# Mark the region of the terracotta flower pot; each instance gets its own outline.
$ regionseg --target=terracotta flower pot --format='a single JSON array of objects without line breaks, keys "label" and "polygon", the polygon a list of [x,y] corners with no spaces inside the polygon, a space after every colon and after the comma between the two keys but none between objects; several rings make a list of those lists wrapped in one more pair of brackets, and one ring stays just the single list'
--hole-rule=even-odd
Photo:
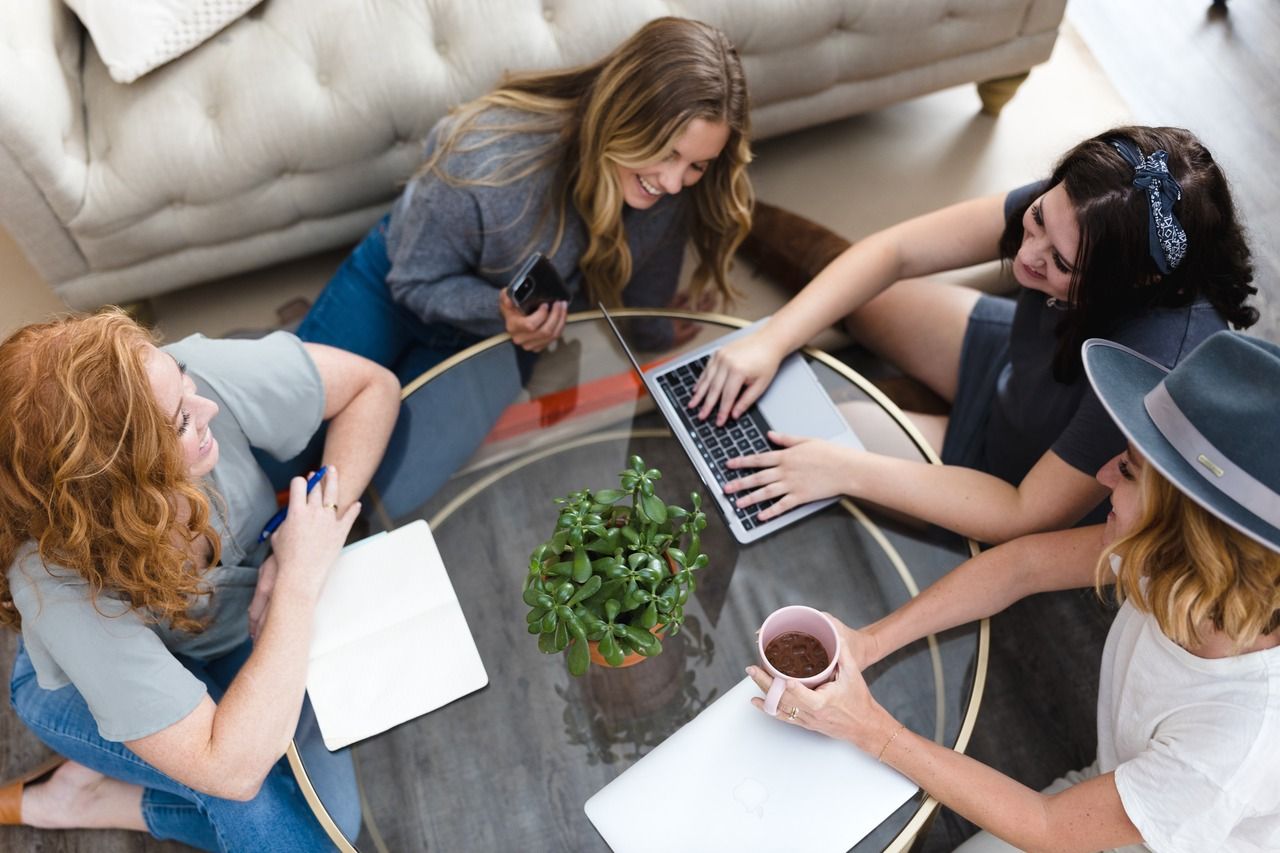
[{"label": "terracotta flower pot", "polygon": [[[633,652],[626,655],[620,664],[614,667],[609,664],[599,651],[598,646],[598,641],[588,641],[589,653],[591,661],[598,665],[611,668],[627,668],[648,659],[638,652]],[[648,631],[662,640],[666,628],[666,624],[657,624]]]},{"label": "terracotta flower pot", "polygon": [[[599,651],[598,641],[588,641],[589,652],[591,662],[600,666],[616,669],[629,667],[648,659],[638,652],[632,652],[623,657],[622,662],[615,667],[610,665]],[[648,631],[661,640],[665,633],[666,625],[660,622]],[[669,569],[673,575],[678,573],[678,568],[670,556],[664,553]]]}]

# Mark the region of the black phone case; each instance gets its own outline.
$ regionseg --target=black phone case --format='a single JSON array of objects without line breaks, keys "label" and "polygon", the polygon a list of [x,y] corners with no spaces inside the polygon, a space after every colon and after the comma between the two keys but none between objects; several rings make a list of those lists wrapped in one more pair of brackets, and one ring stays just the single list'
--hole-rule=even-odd
[{"label": "black phone case", "polygon": [[522,312],[528,314],[544,304],[559,301],[569,301],[571,297],[567,286],[550,261],[536,251],[524,262],[508,284],[507,290],[512,300]]}]

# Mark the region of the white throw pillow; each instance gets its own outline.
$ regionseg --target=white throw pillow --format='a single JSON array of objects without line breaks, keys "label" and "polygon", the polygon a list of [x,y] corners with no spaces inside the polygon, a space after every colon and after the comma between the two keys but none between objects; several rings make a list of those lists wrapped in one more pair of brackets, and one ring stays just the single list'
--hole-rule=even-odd
[{"label": "white throw pillow", "polygon": [[194,48],[248,11],[262,0],[64,0],[65,4],[74,11],[86,29],[113,79],[121,83],[130,83],[146,73]]}]

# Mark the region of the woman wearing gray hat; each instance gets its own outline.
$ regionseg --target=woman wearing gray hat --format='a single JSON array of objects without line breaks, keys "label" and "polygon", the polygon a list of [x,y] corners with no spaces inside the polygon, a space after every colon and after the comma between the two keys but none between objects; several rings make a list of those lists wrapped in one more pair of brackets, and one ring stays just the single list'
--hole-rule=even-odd
[{"label": "woman wearing gray hat", "polygon": [[[1129,442],[1129,448],[1098,471],[1098,479],[1113,492],[1106,524],[1020,538],[966,562],[903,608],[862,630],[844,629],[844,649],[838,679],[814,691],[790,684],[779,706],[794,710],[780,718],[853,743],[908,776],[938,800],[986,830],[962,846],[965,852],[1019,849],[1095,850],[1134,845],[1137,851],[1259,851],[1280,849],[1280,597],[1280,455],[1272,450],[1280,431],[1280,346],[1222,331],[1210,338],[1170,372],[1125,347],[1094,339],[1084,346],[1084,364],[1092,387]],[[1069,774],[1040,792],[905,729],[871,696],[860,670],[920,637],[987,616],[1036,591],[1112,585],[1121,605],[1106,641],[1098,700],[1098,753],[1094,765]],[[748,672],[766,689],[769,677],[753,666]]]}]

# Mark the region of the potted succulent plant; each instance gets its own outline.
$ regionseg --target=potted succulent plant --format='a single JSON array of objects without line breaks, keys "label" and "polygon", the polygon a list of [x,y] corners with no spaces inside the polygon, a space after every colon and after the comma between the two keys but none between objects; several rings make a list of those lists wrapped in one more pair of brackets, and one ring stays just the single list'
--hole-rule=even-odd
[{"label": "potted succulent plant", "polygon": [[665,503],[654,491],[662,472],[647,468],[639,456],[631,456],[627,470],[619,474],[621,490],[577,491],[555,501],[560,507],[553,535],[532,551],[522,599],[530,608],[527,619],[529,633],[538,635],[539,650],[549,654],[567,651],[568,669],[575,676],[585,673],[592,661],[613,667],[625,666],[661,652],[662,633],[677,634],[683,619],[683,608],[695,586],[694,572],[706,566],[709,558],[701,552],[700,534],[707,524],[698,493],[690,493],[692,510]]}]

